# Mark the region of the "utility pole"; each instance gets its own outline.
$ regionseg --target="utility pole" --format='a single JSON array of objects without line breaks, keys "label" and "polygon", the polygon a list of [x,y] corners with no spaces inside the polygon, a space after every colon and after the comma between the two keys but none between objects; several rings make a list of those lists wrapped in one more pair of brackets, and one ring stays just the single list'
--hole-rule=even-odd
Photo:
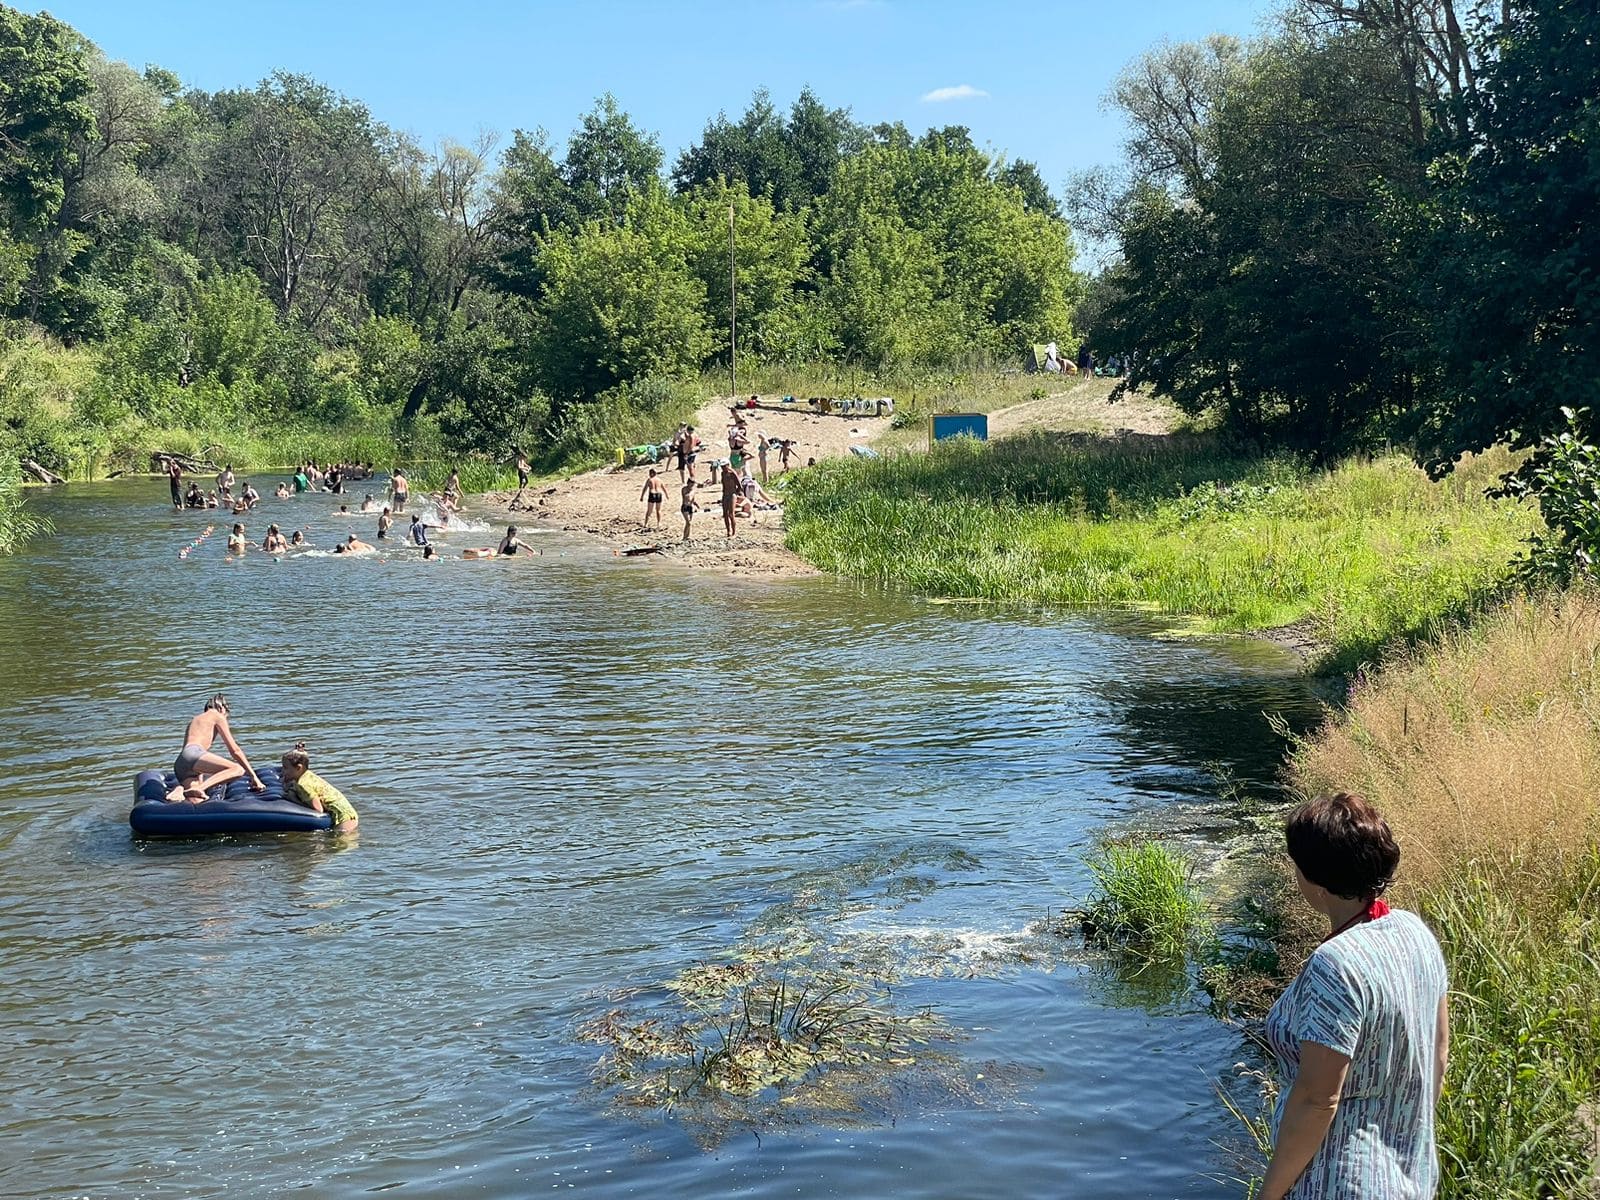
[{"label": "utility pole", "polygon": [[730,371],[731,383],[730,404],[738,404],[736,329],[736,305],[737,301],[734,234],[735,228],[735,207],[731,203],[729,207],[730,255]]}]

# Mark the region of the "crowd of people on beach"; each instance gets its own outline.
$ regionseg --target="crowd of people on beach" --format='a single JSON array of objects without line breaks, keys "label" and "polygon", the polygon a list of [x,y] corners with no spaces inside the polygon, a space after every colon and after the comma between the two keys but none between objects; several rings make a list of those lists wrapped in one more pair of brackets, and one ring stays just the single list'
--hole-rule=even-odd
[{"label": "crowd of people on beach", "polygon": [[[669,461],[676,460],[680,483],[680,514],[683,519],[683,542],[690,541],[694,516],[703,509],[695,495],[701,487],[720,489],[718,504],[726,537],[736,537],[739,519],[756,520],[757,512],[781,510],[781,505],[764,487],[770,480],[771,458],[777,455],[779,476],[791,470],[799,451],[793,439],[769,438],[764,431],[751,431],[744,406],[730,406],[730,421],[726,433],[728,453],[705,462],[708,477],[701,479],[697,472],[704,443],[693,425],[682,423],[668,444]],[[644,528],[662,528],[662,512],[668,489],[657,468],[651,468],[639,496],[645,504]]]}]

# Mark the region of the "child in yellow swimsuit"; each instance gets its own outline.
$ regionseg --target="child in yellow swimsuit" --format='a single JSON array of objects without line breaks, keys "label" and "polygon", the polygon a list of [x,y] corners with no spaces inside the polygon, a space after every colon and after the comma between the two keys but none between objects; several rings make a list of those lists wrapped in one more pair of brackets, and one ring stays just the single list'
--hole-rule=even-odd
[{"label": "child in yellow swimsuit", "polygon": [[326,812],[331,819],[333,832],[347,833],[356,830],[359,818],[355,808],[341,792],[309,769],[309,756],[303,748],[298,746],[283,755],[281,772],[285,798],[319,812]]}]

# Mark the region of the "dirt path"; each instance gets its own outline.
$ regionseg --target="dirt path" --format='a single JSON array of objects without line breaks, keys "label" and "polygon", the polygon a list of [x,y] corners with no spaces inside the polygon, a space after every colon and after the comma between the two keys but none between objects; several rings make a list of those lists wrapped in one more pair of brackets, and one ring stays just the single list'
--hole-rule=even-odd
[{"label": "dirt path", "polygon": [[1082,431],[1094,433],[1112,433],[1124,430],[1147,434],[1170,433],[1180,414],[1169,405],[1146,396],[1129,395],[1113,403],[1108,400],[1115,381],[1109,379],[1079,380],[1046,396],[997,410],[990,415],[989,432],[991,437],[1003,437],[1031,431]]}]

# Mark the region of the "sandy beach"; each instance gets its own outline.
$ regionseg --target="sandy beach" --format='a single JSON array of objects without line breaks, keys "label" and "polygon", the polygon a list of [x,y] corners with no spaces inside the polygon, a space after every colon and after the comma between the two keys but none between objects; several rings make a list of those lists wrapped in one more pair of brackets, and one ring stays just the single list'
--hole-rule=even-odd
[{"label": "sandy beach", "polygon": [[[649,557],[711,567],[742,576],[788,577],[818,574],[815,568],[785,548],[782,511],[757,511],[752,519],[740,519],[736,538],[724,537],[719,504],[720,488],[708,481],[707,462],[728,456],[729,402],[720,398],[701,407],[693,423],[704,442],[697,471],[702,485],[695,496],[702,509],[694,517],[691,540],[682,542],[678,470],[665,461],[657,467],[670,486],[660,529],[643,530],[645,503],[639,498],[650,467],[609,467],[557,481],[531,484],[517,503],[515,492],[488,493],[468,501],[473,514],[492,521],[527,521],[590,534],[618,553],[651,547]],[[795,465],[847,455],[852,445],[869,445],[889,428],[889,417],[812,413],[803,406],[783,406],[779,397],[762,396],[756,409],[744,411],[751,432],[796,442]],[[784,493],[777,452],[769,452],[766,491],[781,503]]]}]

